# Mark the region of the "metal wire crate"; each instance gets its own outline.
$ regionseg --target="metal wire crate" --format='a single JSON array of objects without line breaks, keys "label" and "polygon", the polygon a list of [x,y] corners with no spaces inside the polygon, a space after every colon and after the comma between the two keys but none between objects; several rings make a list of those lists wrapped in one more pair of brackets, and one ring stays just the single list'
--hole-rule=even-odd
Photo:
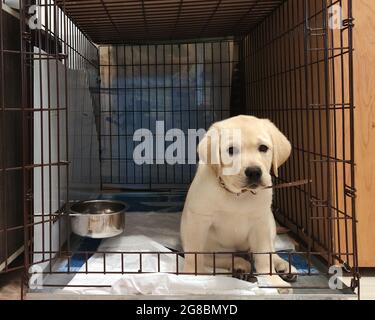
[{"label": "metal wire crate", "polygon": [[[309,185],[274,191],[274,214],[279,223],[288,226],[300,243],[299,252],[286,253],[287,260],[292,261],[294,255],[306,257],[308,271],[318,259],[323,267],[319,272],[327,276],[329,266],[340,265],[352,275],[352,292],[359,286],[356,231],[354,154],[353,39],[352,0],[318,0],[258,1],[239,0],[185,1],[110,1],[27,0],[19,2],[19,11],[13,11],[0,1],[0,85],[1,97],[0,122],[0,273],[25,267],[25,285],[31,276],[28,272],[32,266],[42,266],[45,274],[55,274],[54,263],[66,259],[68,266],[73,255],[89,257],[97,251],[79,251],[72,243],[67,210],[70,201],[99,197],[102,192],[132,190],[148,192],[162,191],[171,195],[186,189],[194,176],[195,166],[191,164],[171,166],[158,164],[135,166],[132,160],[134,130],[143,127],[154,131],[155,121],[164,119],[169,127],[179,127],[187,135],[188,128],[207,128],[212,122],[242,113],[271,118],[292,141],[294,154],[280,173],[280,182],[308,179],[313,182]],[[342,7],[341,27],[333,29],[330,23],[332,8]],[[250,261],[257,254],[273,255],[277,253],[248,253]],[[306,283],[298,289],[320,289]],[[112,252],[103,252],[104,268],[100,273],[105,273],[105,257]],[[158,253],[136,252],[141,257]],[[127,270],[122,266],[116,273],[126,274]],[[62,273],[69,274],[75,273],[69,268]],[[185,253],[174,252],[176,259]],[[24,258],[17,264],[16,258],[20,255]],[[310,271],[300,276],[313,276]],[[173,273],[182,274],[177,268]],[[256,270],[248,276],[256,276]]]}]

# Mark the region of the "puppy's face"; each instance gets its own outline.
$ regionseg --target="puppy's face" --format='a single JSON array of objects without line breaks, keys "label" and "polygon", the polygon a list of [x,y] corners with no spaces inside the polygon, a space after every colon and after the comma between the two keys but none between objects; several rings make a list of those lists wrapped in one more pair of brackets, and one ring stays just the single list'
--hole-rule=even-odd
[{"label": "puppy's face", "polygon": [[249,116],[239,116],[214,124],[210,129],[205,137],[199,145],[198,150],[201,162],[210,165],[217,175],[233,193],[239,193],[246,189],[256,190],[263,187],[270,186],[272,182],[270,173],[272,167],[276,176],[278,167],[282,165],[290,156],[291,146],[286,137],[269,120],[261,119]]}]

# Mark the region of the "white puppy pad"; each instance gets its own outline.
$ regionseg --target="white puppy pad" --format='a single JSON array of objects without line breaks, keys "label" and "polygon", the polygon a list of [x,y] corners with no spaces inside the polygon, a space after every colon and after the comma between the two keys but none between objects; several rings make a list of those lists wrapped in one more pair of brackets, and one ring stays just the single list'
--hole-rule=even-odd
[{"label": "white puppy pad", "polygon": [[[82,266],[77,274],[64,289],[65,292],[80,294],[134,295],[245,295],[268,294],[277,294],[277,289],[260,289],[257,284],[246,282],[226,276],[193,276],[166,274],[170,272],[175,272],[177,260],[179,270],[183,270],[183,258],[178,256],[160,244],[145,236],[121,236],[103,241],[95,254]],[[121,272],[122,266],[124,271],[132,274],[110,273],[113,272]],[[143,272],[148,272],[148,274],[142,274],[138,273],[141,267]],[[159,261],[156,252],[161,252]],[[137,252],[145,252],[141,257]],[[90,272],[99,272],[86,274],[87,269]],[[101,252],[108,252],[105,257]]]}]

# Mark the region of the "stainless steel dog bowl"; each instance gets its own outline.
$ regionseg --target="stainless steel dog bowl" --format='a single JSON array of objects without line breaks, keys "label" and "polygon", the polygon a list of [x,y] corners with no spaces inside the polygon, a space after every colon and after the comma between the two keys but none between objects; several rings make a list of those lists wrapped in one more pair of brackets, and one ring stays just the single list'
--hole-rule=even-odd
[{"label": "stainless steel dog bowl", "polygon": [[104,200],[89,200],[91,201],[86,201],[75,203],[70,207],[70,212],[72,231],[76,234],[80,236],[94,238],[108,238],[116,236],[120,234],[124,231],[125,223],[125,213],[128,208],[127,204],[118,201]]}]

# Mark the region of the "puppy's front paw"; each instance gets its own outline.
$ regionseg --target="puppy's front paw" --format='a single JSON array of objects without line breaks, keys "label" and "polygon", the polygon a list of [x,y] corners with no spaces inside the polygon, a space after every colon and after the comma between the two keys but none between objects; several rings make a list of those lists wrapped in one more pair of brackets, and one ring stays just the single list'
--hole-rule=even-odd
[{"label": "puppy's front paw", "polygon": [[251,271],[251,266],[250,262],[240,257],[235,257],[233,263],[233,271],[236,271],[244,273],[250,273]]},{"label": "puppy's front paw", "polygon": [[250,276],[251,270],[251,263],[244,259],[239,257],[235,257],[234,260],[232,273],[233,271],[233,276],[238,279],[246,281],[251,281],[252,279],[251,274]]},{"label": "puppy's front paw", "polygon": [[[284,281],[289,282],[296,282],[298,278],[297,273],[298,273],[297,269],[293,266],[289,269],[289,263],[286,261],[280,258],[275,261],[275,268],[276,272],[281,274],[280,276]],[[289,274],[289,270],[291,271]]]},{"label": "puppy's front paw", "polygon": [[280,276],[274,276],[276,275],[272,276],[266,276],[266,278],[267,278],[271,288],[276,288],[279,294],[291,294],[293,293],[293,289],[290,284],[282,279],[281,278]]},{"label": "puppy's front paw", "polygon": [[289,287],[290,288],[284,287],[286,288],[279,288],[278,291],[279,294],[293,294],[293,288]]}]

